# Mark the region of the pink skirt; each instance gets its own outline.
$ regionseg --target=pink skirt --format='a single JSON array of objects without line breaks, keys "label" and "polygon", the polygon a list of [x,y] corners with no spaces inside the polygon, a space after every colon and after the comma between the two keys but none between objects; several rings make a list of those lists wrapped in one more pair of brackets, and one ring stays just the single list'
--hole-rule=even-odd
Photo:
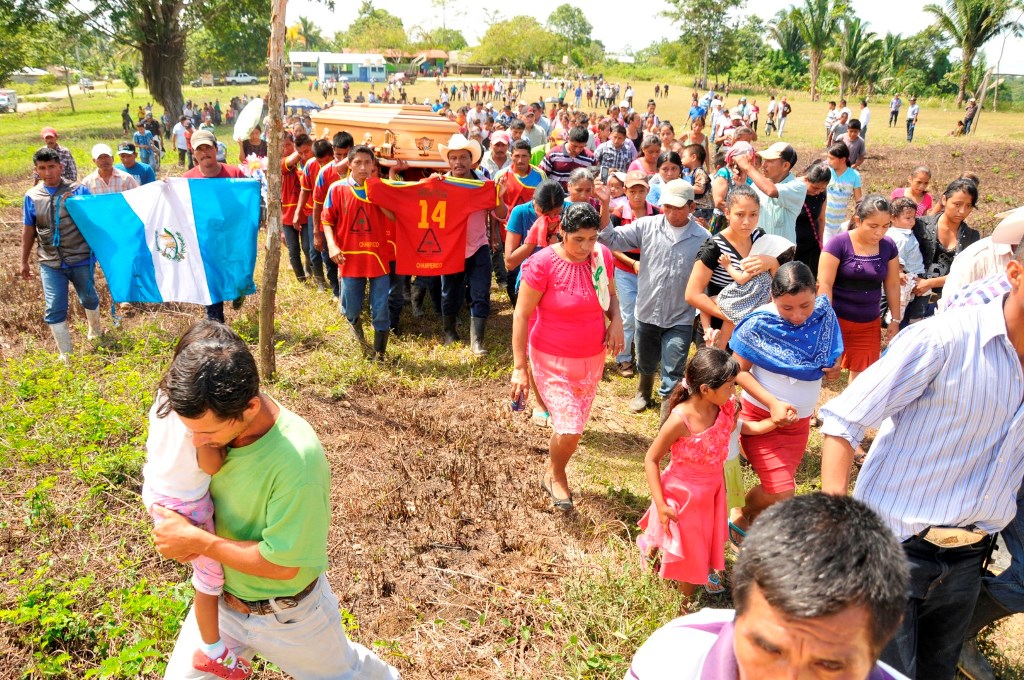
[{"label": "pink skirt", "polygon": [[553,431],[557,434],[582,434],[604,370],[605,352],[586,358],[571,358],[552,355],[530,347],[529,357],[537,389],[550,414]]},{"label": "pink skirt", "polygon": [[655,547],[661,549],[661,564],[659,573],[662,578],[694,584],[705,584],[711,569],[723,570],[725,566],[724,553],[727,529],[726,493],[722,466],[674,462],[662,473],[661,482],[665,501],[677,513],[678,521],[671,524],[666,532],[659,520],[657,509],[653,503],[638,524],[645,531],[637,539],[638,548],[646,554]]}]

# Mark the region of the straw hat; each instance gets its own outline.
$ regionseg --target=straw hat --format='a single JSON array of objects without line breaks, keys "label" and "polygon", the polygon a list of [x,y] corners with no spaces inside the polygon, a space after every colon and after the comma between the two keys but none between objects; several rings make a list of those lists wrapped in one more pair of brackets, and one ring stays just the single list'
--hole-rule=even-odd
[{"label": "straw hat", "polygon": [[450,139],[447,145],[439,143],[438,148],[441,155],[446,158],[451,150],[468,150],[471,154],[471,163],[475,164],[482,158],[482,149],[478,141],[467,139],[463,134],[455,134]]}]

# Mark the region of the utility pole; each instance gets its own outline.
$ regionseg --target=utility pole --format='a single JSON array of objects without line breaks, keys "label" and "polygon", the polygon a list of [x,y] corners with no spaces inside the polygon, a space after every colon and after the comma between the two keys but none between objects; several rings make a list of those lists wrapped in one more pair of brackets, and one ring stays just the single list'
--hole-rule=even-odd
[{"label": "utility pole", "polygon": [[285,17],[287,0],[272,0],[271,34],[268,53],[269,83],[268,107],[269,111],[267,130],[268,143],[266,249],[259,312],[259,340],[260,372],[263,379],[268,380],[274,376],[276,368],[274,333],[277,284],[279,272],[282,224],[282,205],[281,201],[283,116],[287,83],[284,70],[284,47],[286,31]]}]

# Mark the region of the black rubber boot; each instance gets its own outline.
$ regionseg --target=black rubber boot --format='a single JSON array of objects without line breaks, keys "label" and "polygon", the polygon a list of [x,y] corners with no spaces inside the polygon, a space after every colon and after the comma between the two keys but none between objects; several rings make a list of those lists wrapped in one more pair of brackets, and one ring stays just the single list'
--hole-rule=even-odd
[{"label": "black rubber boot", "polygon": [[661,403],[660,418],[660,425],[664,425],[671,411],[670,404],[668,397],[663,398]]},{"label": "black rubber boot", "polygon": [[655,376],[640,374],[638,388],[638,390],[634,398],[629,402],[628,407],[633,413],[641,413],[650,406]]},{"label": "black rubber boot", "polygon": [[418,318],[424,316],[423,304],[427,291],[425,288],[418,286],[413,286],[411,296],[411,306],[413,316]]},{"label": "black rubber boot", "polygon": [[375,331],[373,344],[374,360],[378,362],[384,362],[389,336],[389,331]]},{"label": "black rubber boot", "polygon": [[459,342],[460,338],[457,332],[456,326],[458,317],[455,315],[446,315],[442,317],[443,325],[443,337],[442,344],[447,345],[455,342]]},{"label": "black rubber boot", "polygon": [[483,346],[483,340],[486,328],[486,317],[471,317],[470,342],[472,353],[479,358],[487,355],[487,351]]},{"label": "black rubber boot", "polygon": [[372,349],[367,342],[365,336],[361,323],[357,319],[356,323],[350,323],[350,328],[365,358],[372,358],[373,354]]}]

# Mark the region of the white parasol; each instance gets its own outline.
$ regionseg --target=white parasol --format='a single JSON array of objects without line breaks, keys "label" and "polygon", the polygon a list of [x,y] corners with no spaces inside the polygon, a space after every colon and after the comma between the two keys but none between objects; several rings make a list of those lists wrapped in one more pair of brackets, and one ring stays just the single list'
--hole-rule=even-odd
[{"label": "white parasol", "polygon": [[238,115],[234,126],[233,139],[238,142],[246,140],[253,129],[260,124],[263,114],[263,99],[257,98],[249,102]]}]

